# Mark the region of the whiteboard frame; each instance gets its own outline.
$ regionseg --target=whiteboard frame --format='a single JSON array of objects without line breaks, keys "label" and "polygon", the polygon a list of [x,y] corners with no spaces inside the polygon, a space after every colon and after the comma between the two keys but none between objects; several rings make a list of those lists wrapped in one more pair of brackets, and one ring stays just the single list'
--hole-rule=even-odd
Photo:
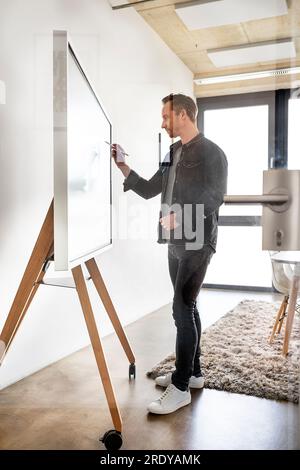
[{"label": "whiteboard frame", "polygon": [[69,256],[68,241],[69,226],[68,221],[68,69],[69,51],[70,51],[78,67],[100,107],[110,127],[110,143],[112,143],[112,126],[111,121],[80,62],[78,55],[75,51],[67,31],[53,31],[53,132],[54,174],[54,267],[56,271],[66,271],[102,253],[112,247],[112,163],[110,158],[110,242],[89,252],[84,253],[78,257],[71,260]]}]

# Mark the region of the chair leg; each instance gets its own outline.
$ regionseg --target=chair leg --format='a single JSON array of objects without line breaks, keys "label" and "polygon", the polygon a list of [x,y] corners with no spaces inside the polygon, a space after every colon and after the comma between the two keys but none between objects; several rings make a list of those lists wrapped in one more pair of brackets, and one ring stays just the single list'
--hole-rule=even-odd
[{"label": "chair leg", "polygon": [[282,316],[282,313],[284,309],[285,303],[285,296],[284,298],[277,313],[275,321],[273,327],[272,332],[269,338],[268,342],[271,344],[273,340],[276,333],[277,328],[279,325],[280,320]]},{"label": "chair leg", "polygon": [[279,319],[278,328],[276,334],[280,334],[283,324],[285,316],[286,316],[286,312],[288,305],[289,299],[289,295],[288,295],[284,297],[284,307],[283,309],[281,318]]}]

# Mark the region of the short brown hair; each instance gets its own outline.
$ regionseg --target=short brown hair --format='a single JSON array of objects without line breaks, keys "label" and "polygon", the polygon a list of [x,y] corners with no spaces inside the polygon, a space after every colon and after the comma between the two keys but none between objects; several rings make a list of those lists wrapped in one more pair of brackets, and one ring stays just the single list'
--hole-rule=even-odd
[{"label": "short brown hair", "polygon": [[175,111],[178,115],[180,111],[184,109],[192,122],[195,122],[196,120],[198,110],[196,105],[194,101],[191,97],[181,94],[175,94],[171,93],[171,94],[167,96],[162,99],[162,103],[165,104],[169,102],[171,102],[171,106],[174,111]]}]

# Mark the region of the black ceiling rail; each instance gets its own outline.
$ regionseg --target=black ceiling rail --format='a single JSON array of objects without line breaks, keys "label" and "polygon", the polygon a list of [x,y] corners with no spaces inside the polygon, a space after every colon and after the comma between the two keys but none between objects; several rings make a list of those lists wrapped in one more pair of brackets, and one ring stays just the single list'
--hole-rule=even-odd
[{"label": "black ceiling rail", "polygon": [[[177,8],[190,6],[198,4],[203,4],[217,1],[221,1],[219,0],[187,0],[185,1],[177,3],[173,5]],[[116,10],[128,8],[136,6],[140,4],[148,3],[149,2],[154,2],[158,0],[139,0],[141,1],[136,1],[134,2],[117,5],[112,7],[113,10]],[[167,6],[169,5],[160,5],[157,7]],[[174,4],[170,0],[170,5]]]},{"label": "black ceiling rail", "polygon": [[112,6],[112,9],[115,10],[127,8],[132,7],[137,5],[146,3],[156,1],[154,0],[139,0],[141,1],[137,1],[129,3],[117,5],[116,6]]}]

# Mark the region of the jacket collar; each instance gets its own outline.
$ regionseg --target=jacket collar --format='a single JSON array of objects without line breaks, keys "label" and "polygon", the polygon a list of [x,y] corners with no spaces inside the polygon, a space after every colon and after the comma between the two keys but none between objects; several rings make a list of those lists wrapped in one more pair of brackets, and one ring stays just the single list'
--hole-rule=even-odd
[{"label": "jacket collar", "polygon": [[205,135],[201,132],[195,136],[195,137],[185,144],[182,144],[181,140],[178,141],[170,145],[170,150],[176,151],[180,146],[187,148],[195,143],[199,142],[204,136]]},{"label": "jacket collar", "polygon": [[173,156],[179,147],[188,148],[194,144],[200,142],[200,141],[204,136],[203,132],[199,132],[195,137],[185,144],[182,144],[181,140],[177,141],[169,146],[170,150],[170,151],[165,160],[161,163],[160,162],[160,166],[165,167],[171,166],[173,161]]}]

